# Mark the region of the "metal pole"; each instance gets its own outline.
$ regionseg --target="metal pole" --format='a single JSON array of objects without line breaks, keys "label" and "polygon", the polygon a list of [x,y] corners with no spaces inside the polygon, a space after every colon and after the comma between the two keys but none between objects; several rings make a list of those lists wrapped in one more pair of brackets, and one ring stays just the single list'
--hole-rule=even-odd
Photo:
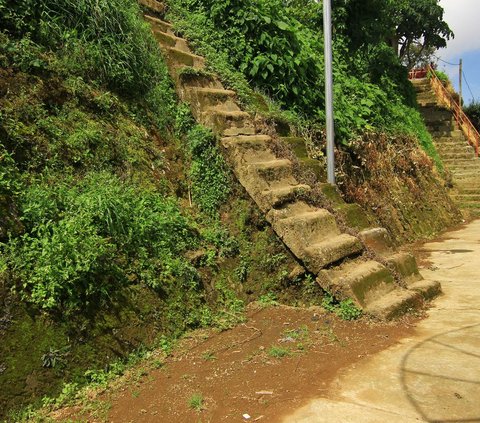
[{"label": "metal pole", "polygon": [[332,35],[331,12],[331,0],[323,0],[324,39],[325,71],[325,96],[326,118],[327,142],[327,182],[335,186],[334,135],[333,104],[333,87],[332,64]]},{"label": "metal pole", "polygon": [[461,58],[459,61],[459,105],[461,111],[462,109],[462,85],[463,67],[463,63]]}]

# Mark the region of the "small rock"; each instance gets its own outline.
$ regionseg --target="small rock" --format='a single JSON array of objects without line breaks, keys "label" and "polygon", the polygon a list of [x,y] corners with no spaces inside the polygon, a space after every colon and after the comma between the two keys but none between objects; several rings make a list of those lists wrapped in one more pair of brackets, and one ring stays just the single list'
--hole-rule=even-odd
[{"label": "small rock", "polygon": [[248,414],[246,413],[241,416],[246,420],[248,420],[252,417]]}]

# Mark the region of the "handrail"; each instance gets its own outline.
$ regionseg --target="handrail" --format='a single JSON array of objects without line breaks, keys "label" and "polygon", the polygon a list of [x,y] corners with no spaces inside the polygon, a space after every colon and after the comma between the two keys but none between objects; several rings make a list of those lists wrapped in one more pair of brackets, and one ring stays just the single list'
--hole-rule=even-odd
[{"label": "handrail", "polygon": [[428,76],[431,76],[430,80],[432,87],[435,91],[437,96],[440,100],[440,102],[444,104],[453,111],[454,117],[457,122],[459,127],[467,138],[468,142],[475,150],[475,154],[478,159],[479,155],[480,135],[479,133],[452,95],[445,87],[438,77],[432,66],[428,65]]}]

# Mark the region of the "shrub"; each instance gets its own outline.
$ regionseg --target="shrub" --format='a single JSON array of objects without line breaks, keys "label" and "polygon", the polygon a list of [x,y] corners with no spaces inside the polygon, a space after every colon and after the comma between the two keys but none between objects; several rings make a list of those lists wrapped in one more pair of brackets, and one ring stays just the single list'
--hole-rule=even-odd
[{"label": "shrub", "polygon": [[184,250],[195,245],[197,237],[191,223],[181,215],[175,202],[152,191],[129,184],[108,173],[103,172],[88,174],[84,180],[76,183],[69,179],[54,183],[51,179],[35,183],[20,195],[19,201],[23,214],[22,220],[26,230],[25,234],[3,245],[7,263],[15,279],[23,298],[45,309],[62,308],[72,310],[112,297],[119,286],[133,282],[142,282],[153,288],[167,290],[169,284],[195,283],[196,273],[181,255]]}]

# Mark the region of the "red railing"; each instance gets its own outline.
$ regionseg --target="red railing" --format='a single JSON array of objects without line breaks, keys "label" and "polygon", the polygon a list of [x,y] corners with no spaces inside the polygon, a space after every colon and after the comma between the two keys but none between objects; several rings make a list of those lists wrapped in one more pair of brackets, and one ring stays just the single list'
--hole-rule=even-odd
[{"label": "red railing", "polygon": [[429,65],[427,69],[427,74],[430,79],[431,85],[441,103],[443,104],[453,112],[456,121],[459,127],[467,138],[469,143],[475,150],[476,157],[479,157],[480,134],[471,122],[467,115],[463,111],[456,100],[453,97],[440,80],[436,74],[434,69]]}]

